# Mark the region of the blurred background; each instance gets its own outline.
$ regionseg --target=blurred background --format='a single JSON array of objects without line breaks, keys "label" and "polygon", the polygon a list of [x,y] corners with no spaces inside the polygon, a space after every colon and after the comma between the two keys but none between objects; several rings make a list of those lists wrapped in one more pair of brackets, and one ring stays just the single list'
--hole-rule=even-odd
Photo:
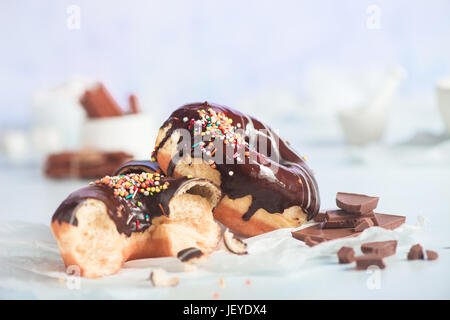
[{"label": "blurred background", "polygon": [[[49,155],[66,151],[124,151],[132,157],[150,158],[156,131],[173,109],[187,102],[208,101],[230,106],[264,120],[305,156],[316,173],[324,203],[332,204],[333,196],[344,179],[349,190],[378,194],[391,191],[385,180],[396,189],[395,181],[407,185],[422,179],[436,188],[426,190],[440,197],[449,196],[450,142],[449,138],[450,118],[450,2],[446,0],[420,1],[331,1],[264,1],[142,1],[132,0],[113,4],[109,1],[4,1],[0,3],[1,38],[0,63],[0,178],[4,181],[21,181],[31,176],[34,182],[29,185],[16,183],[21,192],[40,192],[35,204],[49,215],[69,191],[86,182],[72,179],[55,181],[44,177],[42,172]],[[122,108],[127,110],[129,94],[135,94],[139,102],[139,113],[112,118],[91,119],[80,104],[80,96],[96,82],[101,82]],[[14,182],[14,187],[5,187],[3,194],[18,201],[9,210],[23,210]],[[395,201],[410,197],[409,193],[399,192]],[[46,221],[29,213],[30,220]],[[386,199],[386,208],[395,207]],[[10,212],[3,212],[3,217],[9,217]]]}]

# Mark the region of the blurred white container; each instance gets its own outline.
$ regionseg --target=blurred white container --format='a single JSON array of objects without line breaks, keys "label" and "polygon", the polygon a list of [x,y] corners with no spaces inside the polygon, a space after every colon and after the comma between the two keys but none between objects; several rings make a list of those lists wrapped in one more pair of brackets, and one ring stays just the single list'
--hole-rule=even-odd
[{"label": "blurred white container", "polygon": [[380,141],[385,131],[388,118],[388,110],[389,104],[393,97],[401,79],[405,76],[405,71],[400,67],[396,67],[389,71],[379,89],[366,106],[355,107],[339,110],[338,115],[344,134],[348,143],[355,145],[363,145],[374,142]]},{"label": "blurred white container", "polygon": [[439,80],[436,87],[436,91],[438,103],[442,118],[447,129],[448,133],[450,133],[450,76]]},{"label": "blurred white container", "polygon": [[124,151],[130,153],[137,159],[150,159],[159,126],[155,126],[151,117],[143,113],[139,114],[131,114],[122,116],[94,119],[87,119],[82,126],[81,132],[82,148],[87,149],[91,149],[105,151]]},{"label": "blurred white container", "polygon": [[42,158],[48,153],[71,149],[76,149],[80,147],[80,127],[85,118],[85,113],[79,102],[79,97],[92,82],[86,79],[78,77],[75,77],[53,88],[43,89],[36,92],[33,97],[32,104],[32,141],[38,156]]}]

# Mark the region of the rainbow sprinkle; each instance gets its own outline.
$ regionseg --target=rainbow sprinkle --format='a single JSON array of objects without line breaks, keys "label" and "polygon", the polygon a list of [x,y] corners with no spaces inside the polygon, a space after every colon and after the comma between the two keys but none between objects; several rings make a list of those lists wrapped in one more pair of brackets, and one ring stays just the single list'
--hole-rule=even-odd
[{"label": "rainbow sprinkle", "polygon": [[[167,189],[170,183],[166,180],[163,184],[160,180],[164,176],[158,173],[149,173],[143,172],[139,174],[132,173],[124,175],[114,176],[106,176],[99,180],[95,180],[95,184],[103,184],[113,188],[113,192],[115,196],[127,199],[134,198],[137,193],[141,193],[145,196],[153,196],[155,192],[156,194]],[[138,206],[140,206],[141,202],[138,202]],[[90,184],[94,184],[92,181]]]}]

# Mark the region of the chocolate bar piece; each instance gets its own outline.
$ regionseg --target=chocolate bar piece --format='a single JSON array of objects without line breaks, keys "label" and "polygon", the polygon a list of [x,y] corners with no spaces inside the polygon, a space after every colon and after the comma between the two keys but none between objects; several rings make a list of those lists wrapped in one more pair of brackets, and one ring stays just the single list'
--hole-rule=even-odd
[{"label": "chocolate bar piece", "polygon": [[356,269],[359,270],[365,270],[372,266],[376,266],[380,268],[380,269],[384,269],[385,265],[383,261],[383,257],[373,254],[370,254],[361,256],[355,258],[356,264]]},{"label": "chocolate bar piece", "polygon": [[132,114],[136,114],[140,113],[140,111],[137,96],[133,94],[132,93],[129,97],[129,102],[130,110]]},{"label": "chocolate bar piece", "polygon": [[374,226],[374,222],[371,219],[367,218],[363,218],[353,229],[354,232],[361,232],[368,228],[372,226]]},{"label": "chocolate bar piece", "polygon": [[45,175],[52,178],[77,178],[92,179],[101,177],[112,174],[116,168],[125,162],[132,159],[132,155],[124,152],[111,152],[89,151],[80,151],[76,152],[65,152],[54,154],[50,154],[47,159],[45,164],[44,171]]},{"label": "chocolate bar piece", "polygon": [[81,104],[87,113],[88,117],[93,118],[120,116],[123,114],[121,109],[117,103],[102,83],[98,83],[93,89],[86,90],[80,99]]},{"label": "chocolate bar piece", "polygon": [[[362,232],[354,232],[352,228],[345,228],[323,229],[318,224],[307,228],[292,232],[292,236],[297,239],[303,241],[308,235],[312,240],[320,242],[342,238],[345,238],[358,236]],[[402,216],[386,214],[375,213],[376,218],[379,222],[379,226],[386,229],[392,230],[398,227],[404,223],[407,217]]]},{"label": "chocolate bar piece", "polygon": [[320,243],[319,241],[312,240],[311,237],[306,237],[304,241],[306,245],[309,245],[307,246],[312,247]]},{"label": "chocolate bar piece", "polygon": [[337,253],[337,254],[339,261],[340,264],[345,264],[353,262],[355,259],[355,253],[353,249],[353,248],[343,246]]},{"label": "chocolate bar piece", "polygon": [[387,241],[382,241],[365,243],[361,245],[361,251],[365,254],[373,254],[378,255],[382,257],[387,257],[395,254],[396,253],[397,241],[395,240],[391,240]]},{"label": "chocolate bar piece", "polygon": [[420,244],[416,244],[411,247],[409,253],[408,251],[407,259],[410,260],[423,260],[424,258],[423,248]]},{"label": "chocolate bar piece", "polygon": [[338,192],[336,196],[336,203],[338,207],[348,212],[357,214],[361,214],[368,213],[376,209],[379,199],[378,197],[373,197],[361,194],[351,193]]},{"label": "chocolate bar piece", "polygon": [[320,211],[322,212],[318,212],[316,216],[315,216],[313,220],[316,222],[324,222],[326,219],[326,211]]},{"label": "chocolate bar piece", "polygon": [[430,250],[426,250],[426,254],[427,260],[437,260],[438,258],[438,253],[434,251]]},{"label": "chocolate bar piece", "polygon": [[333,228],[355,228],[359,223],[363,221],[364,218],[370,218],[374,225],[378,225],[378,222],[376,216],[373,212],[366,213],[361,215],[357,214],[349,213],[343,210],[330,210],[326,212],[326,218],[322,225],[322,229]]}]

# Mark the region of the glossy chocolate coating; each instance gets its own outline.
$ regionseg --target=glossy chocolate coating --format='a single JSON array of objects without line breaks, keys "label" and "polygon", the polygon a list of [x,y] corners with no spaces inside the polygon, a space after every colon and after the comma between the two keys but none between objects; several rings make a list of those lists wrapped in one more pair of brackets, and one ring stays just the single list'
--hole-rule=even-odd
[{"label": "glossy chocolate coating", "polygon": [[[161,184],[168,180],[170,184],[167,190],[162,191],[151,196],[146,196],[138,192],[134,198],[126,199],[122,197],[114,196],[113,189],[107,185],[101,184],[96,184],[87,186],[72,193],[65,199],[57,209],[52,218],[52,221],[65,222],[76,226],[78,223],[76,216],[76,208],[89,198],[102,201],[106,206],[108,214],[115,224],[119,233],[123,233],[130,237],[132,232],[143,232],[150,226],[153,218],[165,214],[170,215],[169,203],[180,187],[182,187],[187,181],[200,180],[204,179],[173,178],[161,177]],[[140,201],[140,206],[137,205]]]},{"label": "glossy chocolate coating", "polygon": [[127,162],[123,164],[118,168],[116,170],[114,174],[115,175],[128,174],[133,173],[140,174],[141,172],[145,172],[149,173],[158,172],[160,171],[160,169],[157,163],[158,162],[154,162],[146,160],[133,160]]},{"label": "glossy chocolate coating", "polygon": [[[247,212],[242,216],[247,222],[257,210],[262,208],[271,213],[282,213],[285,209],[296,205],[300,206],[310,219],[316,215],[320,206],[320,198],[317,183],[311,171],[305,163],[300,155],[295,152],[287,143],[277,136],[275,132],[256,119],[224,106],[204,102],[188,104],[181,107],[174,111],[161,128],[172,125],[153,153],[153,157],[157,159],[158,152],[164,145],[174,131],[181,128],[192,131],[189,127],[191,119],[199,119],[199,110],[206,110],[210,108],[216,112],[223,112],[233,120],[232,125],[249,131],[248,136],[250,140],[258,134],[261,135],[261,129],[267,130],[267,149],[271,151],[271,144],[274,143],[274,149],[280,153],[278,163],[261,161],[259,157],[255,160],[246,159],[245,163],[239,163],[224,151],[222,163],[216,163],[216,168],[221,174],[221,189],[229,198],[234,199],[252,195],[252,202]],[[176,163],[171,161],[166,174],[171,176]],[[276,173],[270,168],[270,163],[278,169]],[[194,141],[194,135],[191,135],[191,146],[195,146]],[[192,148],[191,157],[195,157],[195,148]],[[204,159],[208,161],[208,156],[203,154]]]}]

